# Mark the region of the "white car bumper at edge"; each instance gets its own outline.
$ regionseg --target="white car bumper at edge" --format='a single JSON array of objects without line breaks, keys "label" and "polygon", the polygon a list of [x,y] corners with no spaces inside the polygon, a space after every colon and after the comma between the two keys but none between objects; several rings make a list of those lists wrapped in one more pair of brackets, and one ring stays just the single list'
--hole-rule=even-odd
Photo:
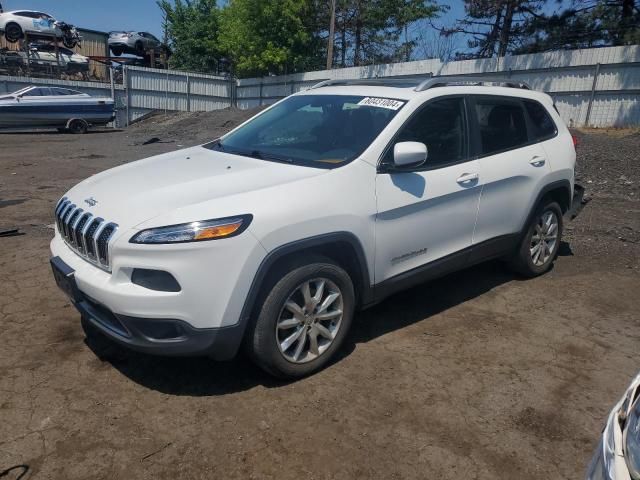
[{"label": "white car bumper at edge", "polygon": [[620,415],[623,410],[628,410],[630,401],[634,393],[640,385],[640,373],[635,378],[619,402],[614,406],[609,415],[601,438],[587,470],[586,480],[632,480],[625,460],[623,448],[623,432],[620,423]]}]

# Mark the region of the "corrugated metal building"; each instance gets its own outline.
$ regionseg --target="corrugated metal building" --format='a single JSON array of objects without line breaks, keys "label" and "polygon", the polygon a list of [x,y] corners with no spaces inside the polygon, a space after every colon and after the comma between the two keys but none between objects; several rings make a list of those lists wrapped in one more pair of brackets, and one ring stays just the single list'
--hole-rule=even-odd
[{"label": "corrugated metal building", "polygon": [[[110,56],[108,44],[109,33],[93,30],[78,28],[78,32],[82,38],[81,44],[73,49],[79,54],[87,56],[98,56],[105,57]],[[106,66],[97,62],[90,62],[90,76],[103,80],[108,80],[108,70]]]},{"label": "corrugated metal building", "polygon": [[[79,54],[86,56],[99,56],[104,57],[109,56],[108,40],[109,34],[105,32],[81,28],[77,27],[78,31],[82,39],[81,45],[75,47],[74,50]],[[89,69],[89,77],[104,81],[108,80],[108,70],[106,66],[97,62],[91,61]],[[3,35],[0,35],[0,49],[7,49],[11,51],[23,50],[24,46],[22,41],[15,43],[11,43],[7,42]]]}]

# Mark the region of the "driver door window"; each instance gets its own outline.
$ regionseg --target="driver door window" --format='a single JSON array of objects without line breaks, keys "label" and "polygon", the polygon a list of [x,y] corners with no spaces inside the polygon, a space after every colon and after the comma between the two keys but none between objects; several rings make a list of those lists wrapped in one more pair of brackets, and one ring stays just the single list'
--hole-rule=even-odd
[{"label": "driver door window", "polygon": [[[426,163],[419,168],[424,169],[433,169],[461,162],[467,158],[466,125],[465,119],[464,102],[463,98],[449,98],[428,103],[404,125],[393,143],[409,141],[424,143],[429,151]],[[393,160],[393,149],[389,150],[385,159],[385,163],[392,164]]]}]

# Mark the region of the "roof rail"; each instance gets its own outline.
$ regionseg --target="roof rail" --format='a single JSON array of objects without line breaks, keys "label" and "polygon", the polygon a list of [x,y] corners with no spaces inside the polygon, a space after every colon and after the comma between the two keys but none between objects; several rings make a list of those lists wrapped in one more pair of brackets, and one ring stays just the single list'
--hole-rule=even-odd
[{"label": "roof rail", "polygon": [[515,80],[495,77],[451,76],[437,76],[425,80],[418,85],[415,89],[415,91],[420,92],[436,87],[470,84],[478,85],[495,84],[499,84],[511,88],[530,89],[530,86],[526,82]]},{"label": "roof rail", "polygon": [[331,79],[320,82],[310,87],[310,89],[314,89],[327,86],[350,85],[387,86],[404,88],[414,87],[430,77],[415,78],[417,77],[410,78],[374,77],[375,78],[352,79]]}]

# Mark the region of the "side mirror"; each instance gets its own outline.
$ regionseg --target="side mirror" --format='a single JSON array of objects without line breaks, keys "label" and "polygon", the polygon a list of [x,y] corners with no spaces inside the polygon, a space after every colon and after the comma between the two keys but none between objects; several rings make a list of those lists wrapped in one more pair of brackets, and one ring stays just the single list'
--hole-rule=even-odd
[{"label": "side mirror", "polygon": [[409,167],[417,167],[423,164],[427,160],[428,152],[427,147],[424,143],[418,142],[408,141],[406,142],[399,142],[394,145],[394,153],[393,160],[396,167],[404,168]]}]

